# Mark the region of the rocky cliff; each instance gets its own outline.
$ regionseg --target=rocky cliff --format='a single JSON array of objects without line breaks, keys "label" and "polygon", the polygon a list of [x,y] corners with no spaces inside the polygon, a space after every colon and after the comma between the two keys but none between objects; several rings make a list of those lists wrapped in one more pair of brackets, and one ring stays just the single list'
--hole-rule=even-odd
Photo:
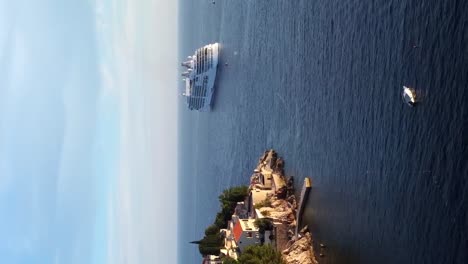
[{"label": "rocky cliff", "polygon": [[266,200],[258,210],[265,216],[273,220],[276,231],[275,237],[277,250],[281,251],[284,259],[287,264],[314,264],[318,263],[314,256],[312,245],[312,237],[306,228],[300,231],[297,238],[295,235],[297,202],[294,194],[294,190],[292,178],[285,177],[284,172],[284,160],[277,157],[275,150],[266,151],[260,158],[257,166],[251,178],[251,189],[260,188],[266,189],[269,185],[265,179],[272,179],[272,193],[266,196]]}]

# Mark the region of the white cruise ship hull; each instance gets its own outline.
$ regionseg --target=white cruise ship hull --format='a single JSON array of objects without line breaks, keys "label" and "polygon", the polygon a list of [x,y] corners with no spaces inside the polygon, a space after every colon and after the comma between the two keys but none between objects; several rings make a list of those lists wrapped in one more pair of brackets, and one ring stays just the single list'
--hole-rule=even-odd
[{"label": "white cruise ship hull", "polygon": [[190,60],[181,64],[189,69],[182,74],[184,75],[186,84],[184,96],[186,97],[187,105],[190,110],[195,110],[203,112],[210,111],[213,100],[219,55],[219,43],[213,43],[196,50],[194,56],[189,56]]}]

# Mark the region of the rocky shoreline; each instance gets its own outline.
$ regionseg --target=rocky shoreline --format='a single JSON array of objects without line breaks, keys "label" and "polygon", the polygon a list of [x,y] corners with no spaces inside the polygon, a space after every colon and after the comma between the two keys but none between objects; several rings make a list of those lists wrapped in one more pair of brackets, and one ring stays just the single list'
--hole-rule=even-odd
[{"label": "rocky shoreline", "polygon": [[269,188],[273,191],[265,193],[263,201],[255,203],[255,196],[254,199],[254,205],[259,214],[265,216],[273,221],[275,228],[275,244],[277,250],[281,252],[284,261],[288,264],[314,264],[318,263],[315,258],[312,243],[312,237],[306,226],[296,236],[295,231],[297,223],[296,215],[298,208],[297,200],[294,193],[293,178],[284,176],[284,160],[278,156],[274,150],[268,150],[260,158],[258,163],[250,180],[250,189],[253,195],[261,196],[265,190]]}]

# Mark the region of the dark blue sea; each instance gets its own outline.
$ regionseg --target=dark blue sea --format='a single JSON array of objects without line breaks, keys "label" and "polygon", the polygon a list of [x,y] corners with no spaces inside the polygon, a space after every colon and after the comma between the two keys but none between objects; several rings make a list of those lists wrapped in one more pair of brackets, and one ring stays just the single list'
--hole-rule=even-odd
[{"label": "dark blue sea", "polygon": [[[321,263],[468,263],[468,1],[422,1],[378,0],[374,1],[322,0],[283,1],[279,0],[227,0],[205,1],[179,0],[179,56],[181,61],[199,46],[218,41],[222,48],[213,108],[208,113],[190,112],[181,97],[179,108],[179,250],[178,263],[200,263],[201,259],[196,246],[188,243],[203,236],[204,228],[213,222],[218,206],[217,196],[228,186],[246,184],[259,157],[266,149],[274,148],[286,161],[286,173],[295,177],[298,188],[305,176],[311,177],[313,185],[303,220],[311,229],[318,254],[320,242],[327,245]],[[411,108],[401,100],[402,85],[413,86],[423,99],[419,106]]]}]

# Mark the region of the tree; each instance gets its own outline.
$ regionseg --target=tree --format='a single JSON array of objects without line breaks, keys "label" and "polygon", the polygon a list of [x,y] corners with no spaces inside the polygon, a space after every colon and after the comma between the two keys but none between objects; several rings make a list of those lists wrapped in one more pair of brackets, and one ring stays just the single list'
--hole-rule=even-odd
[{"label": "tree", "polygon": [[199,247],[199,251],[201,255],[219,255],[220,253],[220,247],[214,247],[202,245],[200,243]]},{"label": "tree", "polygon": [[273,224],[271,220],[264,218],[260,218],[262,219],[257,219],[254,221],[254,225],[258,228],[260,233],[265,233],[265,230],[273,230],[274,225]]},{"label": "tree", "polygon": [[205,236],[214,235],[219,235],[220,229],[221,228],[217,228],[219,227],[215,225],[211,225],[205,229]]},{"label": "tree", "polygon": [[225,215],[221,212],[218,212],[215,218],[214,225],[216,225],[219,229],[224,228],[227,226],[227,223],[225,219]]},{"label": "tree", "polygon": [[285,263],[282,258],[281,253],[277,251],[270,245],[264,245],[260,246],[256,245],[254,246],[250,246],[246,247],[241,255],[237,261],[241,264],[283,264]]},{"label": "tree", "polygon": [[218,197],[220,202],[221,210],[217,214],[215,219],[214,224],[220,228],[224,228],[227,226],[227,222],[231,219],[232,214],[238,202],[244,201],[248,193],[248,186],[239,186],[225,189],[222,194]]},{"label": "tree", "polygon": [[236,260],[232,258],[228,257],[224,257],[223,260],[222,258],[223,264],[238,264],[240,263]]},{"label": "tree", "polygon": [[248,186],[238,186],[224,190],[220,196],[218,197],[219,199],[221,210],[217,214],[213,225],[211,225],[205,229],[205,234],[204,238],[198,241],[190,242],[194,244],[198,244],[199,250],[202,255],[218,255],[222,246],[224,242],[224,238],[220,234],[219,230],[226,227],[228,222],[231,218],[237,203],[244,200],[248,194]]},{"label": "tree", "polygon": [[218,232],[217,234],[216,234],[205,235],[202,240],[197,241],[193,241],[189,243],[196,244],[198,244],[199,251],[201,255],[219,255],[220,251],[221,248],[224,242],[223,236],[222,238]]},{"label": "tree", "polygon": [[225,189],[222,194],[218,197],[222,207],[232,205],[234,202],[234,206],[237,202],[243,201],[247,195],[248,193],[248,186],[236,186],[238,187],[234,187],[227,189]]}]

